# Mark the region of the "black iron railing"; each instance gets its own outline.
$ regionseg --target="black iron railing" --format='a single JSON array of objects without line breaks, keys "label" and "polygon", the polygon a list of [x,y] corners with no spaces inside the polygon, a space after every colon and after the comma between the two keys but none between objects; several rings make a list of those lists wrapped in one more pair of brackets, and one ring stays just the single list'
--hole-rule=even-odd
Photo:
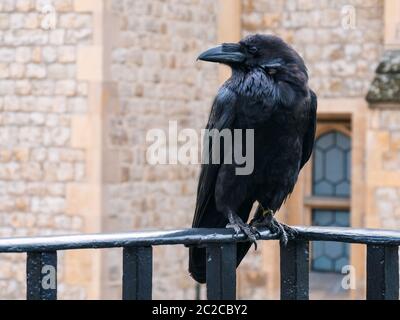
[{"label": "black iron railing", "polygon": [[[123,248],[123,300],[150,300],[152,296],[152,246],[172,245],[207,246],[207,297],[212,300],[230,300],[236,298],[236,242],[245,241],[245,235],[234,236],[231,230],[223,229],[192,229],[188,230],[143,232],[120,234],[79,235],[31,238],[0,239],[0,253],[27,253],[27,300],[57,300],[57,286],[49,288],[43,285],[47,273],[43,269],[57,271],[57,251],[83,249]],[[307,300],[309,296],[309,241],[328,241],[363,244],[367,245],[367,299],[376,300],[399,300],[399,261],[400,231],[377,230],[319,227],[296,227],[298,238],[285,246],[281,246],[281,299],[286,300]],[[260,233],[260,240],[276,240],[276,236],[265,230]]]}]

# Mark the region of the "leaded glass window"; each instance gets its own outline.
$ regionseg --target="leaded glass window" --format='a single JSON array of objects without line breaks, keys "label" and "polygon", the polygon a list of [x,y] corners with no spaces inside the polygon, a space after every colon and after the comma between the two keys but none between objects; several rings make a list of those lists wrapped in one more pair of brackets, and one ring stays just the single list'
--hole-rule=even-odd
[{"label": "leaded glass window", "polygon": [[[312,191],[315,198],[321,197],[326,198],[350,198],[351,194],[351,141],[350,137],[338,131],[331,131],[321,136],[317,139],[313,158],[313,178]],[[349,264],[350,246],[342,243],[326,242],[314,242],[312,252],[312,269],[315,271],[340,273],[343,267]],[[350,210],[336,209],[333,208],[329,210],[314,208],[312,212],[312,223],[316,226],[325,226],[350,227]]]},{"label": "leaded glass window", "polygon": [[[312,268],[314,271],[333,272],[341,273],[343,267],[349,264],[349,255],[350,247],[348,244],[331,242],[313,242],[312,258]],[[313,215],[313,225],[318,226],[326,226],[349,227],[350,223],[349,219],[350,216],[348,211],[338,211],[314,210]]]},{"label": "leaded glass window", "polygon": [[318,139],[316,143],[314,154],[313,179],[313,192],[314,196],[343,197],[350,197],[351,159],[351,141],[349,137],[340,132],[335,131],[325,134]]}]

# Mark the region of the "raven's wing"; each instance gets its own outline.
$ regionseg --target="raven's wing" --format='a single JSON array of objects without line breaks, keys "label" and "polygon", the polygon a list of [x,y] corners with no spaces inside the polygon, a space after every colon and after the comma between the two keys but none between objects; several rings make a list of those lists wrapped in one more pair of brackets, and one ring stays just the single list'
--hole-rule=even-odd
[{"label": "raven's wing", "polygon": [[311,90],[310,91],[311,98],[309,101],[309,108],[307,108],[309,112],[308,115],[308,127],[305,135],[303,141],[302,157],[301,164],[301,170],[309,160],[312,154],[314,146],[316,133],[317,121],[317,97],[315,93]]},{"label": "raven's wing", "polygon": [[[304,103],[307,103],[306,109],[308,112],[308,117],[307,129],[304,136],[303,140],[302,155],[300,170],[304,167],[311,157],[314,148],[316,132],[317,122],[317,107],[318,103],[316,94],[310,89],[310,98]],[[263,209],[260,205],[257,209],[256,215],[263,213],[264,207]]]},{"label": "raven's wing", "polygon": [[[216,182],[223,158],[223,152],[220,152],[220,159],[219,164],[212,164],[213,148],[211,143],[207,160],[209,164],[203,164],[201,170],[198,187],[196,208],[193,223],[193,228],[224,228],[229,222],[223,213],[218,212],[215,201],[215,188]],[[237,102],[236,95],[228,89],[223,87],[218,94],[213,104],[208,124],[206,130],[216,130],[233,129],[236,113],[235,107]],[[206,280],[206,252],[205,248],[190,247],[189,250],[189,271],[192,277],[197,281],[204,284]]]},{"label": "raven's wing", "polygon": [[[219,164],[212,164],[213,148],[210,143],[208,155],[208,164],[203,164],[201,169],[197,193],[197,200],[194,218],[193,221],[193,228],[210,227],[218,227],[218,224],[216,220],[223,218],[216,214],[215,201],[215,185],[220,167],[224,160],[223,157],[223,152],[220,152],[220,159]],[[209,120],[206,129],[209,130],[217,130],[220,132],[225,129],[232,129],[236,113],[235,108],[236,100],[236,95],[228,89],[223,87],[218,94],[213,104]],[[205,214],[207,214],[207,218],[205,219]]]}]

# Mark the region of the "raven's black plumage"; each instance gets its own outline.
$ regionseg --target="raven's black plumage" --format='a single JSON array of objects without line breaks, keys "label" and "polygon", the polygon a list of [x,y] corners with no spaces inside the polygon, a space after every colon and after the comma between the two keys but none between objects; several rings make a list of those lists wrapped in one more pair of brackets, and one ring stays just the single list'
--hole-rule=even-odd
[{"label": "raven's black plumage", "polygon": [[[209,50],[200,56],[201,60],[224,63],[232,68],[232,77],[223,85],[214,101],[207,129],[255,129],[255,165],[253,173],[247,176],[236,175],[236,164],[224,164],[223,158],[220,165],[212,164],[203,165],[199,180],[197,202],[193,224],[194,228],[224,228],[239,216],[244,223],[248,222],[251,209],[255,202],[259,201],[258,216],[266,209],[276,212],[293,190],[300,171],[310,158],[314,144],[316,125],[317,97],[309,88],[307,70],[301,57],[290,47],[279,38],[274,36],[255,35],[246,38],[238,44],[225,44],[220,47]],[[205,283],[206,265],[205,248],[190,248],[189,272],[197,282]],[[250,247],[250,243],[238,243],[238,266]],[[239,224],[242,230],[244,224]]]}]

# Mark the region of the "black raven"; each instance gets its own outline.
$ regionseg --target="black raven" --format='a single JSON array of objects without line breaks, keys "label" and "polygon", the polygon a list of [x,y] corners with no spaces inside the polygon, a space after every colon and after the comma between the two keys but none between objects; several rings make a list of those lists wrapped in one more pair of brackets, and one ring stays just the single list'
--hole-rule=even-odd
[{"label": "black raven", "polygon": [[[266,227],[279,234],[282,242],[287,243],[289,237],[295,236],[294,230],[278,222],[274,217],[276,213],[293,190],[300,171],[311,157],[314,144],[316,127],[317,97],[308,85],[308,73],[304,61],[297,52],[277,36],[267,35],[252,35],[235,44],[224,44],[200,54],[199,60],[220,63],[230,66],[232,70],[232,76],[220,89],[213,104],[207,128],[219,130],[254,129],[254,171],[249,175],[236,175],[236,162],[216,164],[210,162],[202,165],[199,181],[197,202],[193,224],[193,228],[233,228],[238,233],[242,231],[247,235],[250,241],[238,244],[237,255],[238,266],[256,239],[257,228]],[[206,252],[204,248],[190,247],[189,272],[196,281],[202,283],[206,282]],[[253,220],[248,224],[251,209],[257,201],[259,205]],[[208,157],[213,157],[211,149]]]}]

